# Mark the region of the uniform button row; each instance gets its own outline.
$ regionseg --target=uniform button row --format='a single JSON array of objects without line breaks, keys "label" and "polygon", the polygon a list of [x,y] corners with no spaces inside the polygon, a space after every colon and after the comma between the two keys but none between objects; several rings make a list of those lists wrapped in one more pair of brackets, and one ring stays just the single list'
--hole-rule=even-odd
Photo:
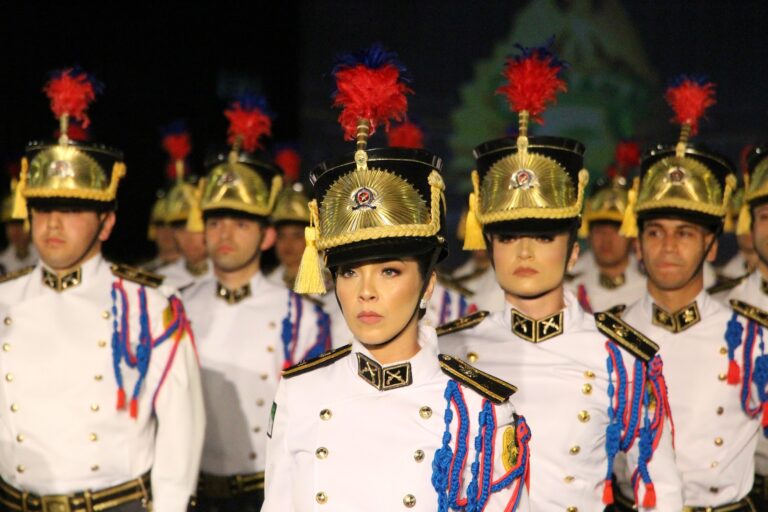
[{"label": "uniform button row", "polygon": [[[19,474],[24,473],[26,470],[25,466],[20,464],[21,465],[18,465],[16,469]],[[100,466],[97,464],[95,464],[90,467],[91,472],[96,472],[100,470]]]}]

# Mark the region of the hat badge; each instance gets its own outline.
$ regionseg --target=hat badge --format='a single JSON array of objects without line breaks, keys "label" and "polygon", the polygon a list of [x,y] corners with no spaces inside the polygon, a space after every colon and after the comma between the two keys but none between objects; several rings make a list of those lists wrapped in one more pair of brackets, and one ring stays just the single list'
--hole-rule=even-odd
[{"label": "hat badge", "polygon": [[536,175],[531,171],[527,169],[521,169],[512,174],[510,181],[510,187],[514,189],[520,189],[527,190],[536,186],[537,182]]},{"label": "hat badge", "polygon": [[668,171],[668,177],[671,184],[676,185],[682,185],[686,178],[686,174],[685,170],[681,167],[675,166]]},{"label": "hat badge", "polygon": [[372,204],[375,198],[374,192],[370,189],[366,187],[360,187],[354,194],[353,199],[356,205],[351,209],[356,210],[363,208],[376,209],[376,206]]}]

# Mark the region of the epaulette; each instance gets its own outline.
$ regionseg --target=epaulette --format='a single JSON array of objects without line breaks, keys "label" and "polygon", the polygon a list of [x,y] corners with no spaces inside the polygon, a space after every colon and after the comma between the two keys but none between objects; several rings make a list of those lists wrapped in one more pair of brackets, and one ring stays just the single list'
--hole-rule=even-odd
[{"label": "epaulette", "polygon": [[439,359],[441,368],[448,376],[472,389],[489,400],[497,404],[501,404],[507,401],[511,395],[517,391],[516,387],[504,381],[482,371],[461,360],[445,354],[439,354]]},{"label": "epaulette", "polygon": [[437,281],[445,288],[456,292],[470,299],[474,294],[473,292],[459,283],[456,279],[451,277],[447,275],[438,273],[437,276]]},{"label": "epaulette", "polygon": [[437,335],[441,336],[449,334],[473,327],[483,321],[490,313],[487,311],[479,311],[446,323],[436,328]]},{"label": "epaulette", "polygon": [[123,264],[114,264],[110,267],[113,274],[118,277],[146,286],[153,288],[159,287],[163,282],[164,276],[135,267]]},{"label": "epaulette", "polygon": [[627,306],[624,304],[618,304],[614,306],[605,311],[609,313],[610,313],[615,316],[620,317],[626,309]]},{"label": "epaulette", "polygon": [[334,350],[326,352],[316,357],[299,363],[282,371],[283,378],[291,378],[321,367],[327,366],[341,359],[351,353],[352,345],[349,344]]},{"label": "epaulette", "polygon": [[734,278],[722,276],[718,276],[716,283],[707,288],[706,292],[711,295],[715,294],[732,289],[739,285],[743,280],[749,277],[750,273],[746,273],[742,275]]},{"label": "epaulette", "polygon": [[6,282],[28,274],[32,272],[35,267],[32,265],[18,270],[0,275],[0,283]]},{"label": "epaulette", "polygon": [[658,351],[659,347],[656,343],[609,311],[599,312],[595,314],[596,324],[600,332],[604,334],[637,357],[647,362],[651,360]]},{"label": "epaulette", "polygon": [[743,316],[754,321],[764,327],[768,328],[768,312],[739,300],[732,299],[730,302],[732,309]]}]

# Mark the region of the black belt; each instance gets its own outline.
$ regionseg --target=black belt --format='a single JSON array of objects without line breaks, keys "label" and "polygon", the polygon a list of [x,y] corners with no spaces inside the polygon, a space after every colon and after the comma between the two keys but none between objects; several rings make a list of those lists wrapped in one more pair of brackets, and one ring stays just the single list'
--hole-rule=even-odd
[{"label": "black belt", "polygon": [[768,477],[758,474],[754,474],[754,483],[753,488],[750,494],[752,497],[759,501],[768,502]]},{"label": "black belt", "polygon": [[0,505],[6,510],[21,512],[99,512],[111,510],[120,506],[140,500],[147,506],[151,499],[149,472],[139,478],[125,483],[96,491],[86,491],[64,495],[38,495],[17,489],[0,478]]},{"label": "black belt", "polygon": [[226,499],[253,493],[263,491],[265,486],[265,476],[264,472],[257,472],[257,473],[226,476],[219,476],[201,472],[198,485],[198,494],[203,497],[218,499]]},{"label": "black belt", "polygon": [[[682,512],[757,512],[750,498],[745,498],[737,502],[730,504],[711,507],[696,507],[684,506]],[[617,511],[624,512],[637,511],[634,500],[626,497],[619,492],[615,494],[615,501],[614,506]]]}]

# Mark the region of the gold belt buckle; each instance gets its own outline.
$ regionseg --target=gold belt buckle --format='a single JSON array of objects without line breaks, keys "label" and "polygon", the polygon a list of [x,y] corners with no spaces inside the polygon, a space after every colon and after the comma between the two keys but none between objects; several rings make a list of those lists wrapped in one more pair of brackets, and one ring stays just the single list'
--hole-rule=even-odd
[{"label": "gold belt buckle", "polygon": [[42,512],[72,512],[69,496],[57,495],[55,496],[41,496],[41,506]]}]

